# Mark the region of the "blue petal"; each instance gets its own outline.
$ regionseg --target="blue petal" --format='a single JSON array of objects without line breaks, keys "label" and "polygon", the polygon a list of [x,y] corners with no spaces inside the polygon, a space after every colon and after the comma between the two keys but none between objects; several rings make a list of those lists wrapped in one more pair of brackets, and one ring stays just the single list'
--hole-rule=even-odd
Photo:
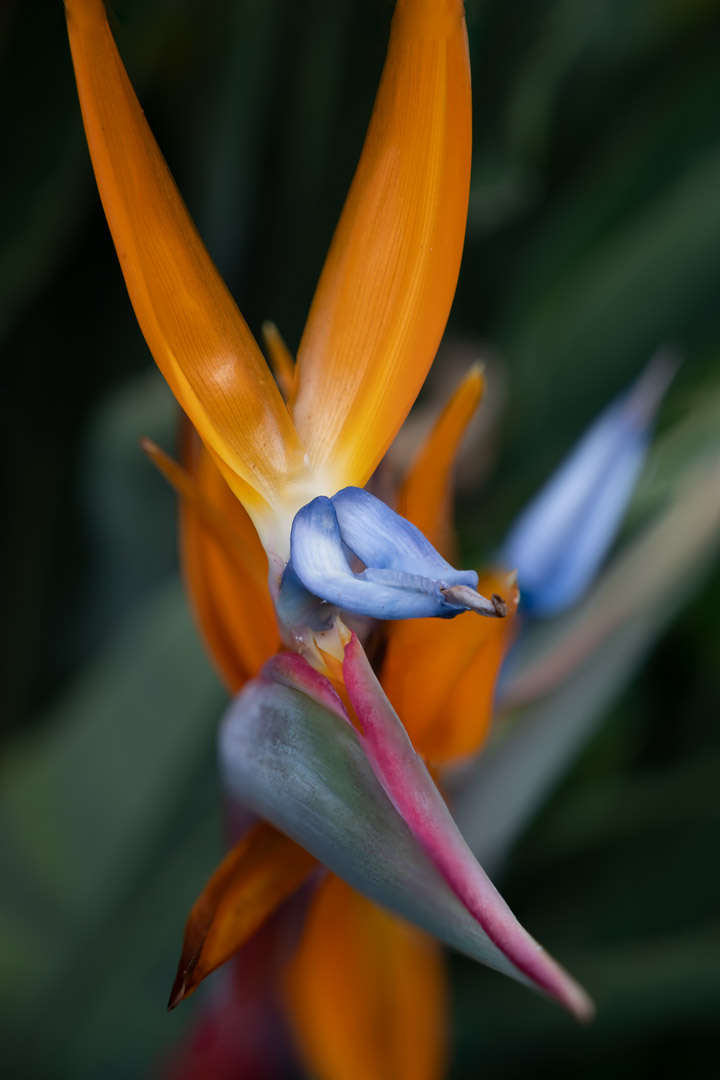
[{"label": "blue petal", "polygon": [[[348,535],[341,528],[334,500],[319,496],[301,509],[295,517],[291,535],[291,560],[282,589],[292,581],[290,574],[294,574],[308,592],[347,611],[382,619],[398,619],[455,615],[466,609],[446,601],[440,589],[451,585],[464,584],[474,588],[478,579],[473,571],[457,571],[447,564],[416,528],[371,496],[366,500],[351,500],[345,496],[350,489],[344,489],[342,503],[343,520],[348,527]],[[353,573],[345,554],[344,544],[363,561],[376,557],[378,562],[359,573]],[[357,524],[352,511],[359,518],[369,509],[370,526]],[[371,546],[371,527],[379,532]],[[380,504],[388,513],[378,513],[374,504]]]},{"label": "blue petal", "polygon": [[615,538],[643,465],[647,450],[652,420],[674,369],[665,357],[658,357],[630,389],[603,412],[512,527],[501,552],[502,563],[518,570],[518,580],[524,607],[533,614],[546,615],[558,613],[575,603],[590,585]]},{"label": "blue petal", "polygon": [[382,501],[365,490],[354,487],[346,487],[333,496],[332,501],[344,542],[367,567],[416,572],[428,578],[444,580],[447,584],[463,584],[476,588],[478,579],[474,571],[458,571],[446,562],[418,528],[395,512]]}]

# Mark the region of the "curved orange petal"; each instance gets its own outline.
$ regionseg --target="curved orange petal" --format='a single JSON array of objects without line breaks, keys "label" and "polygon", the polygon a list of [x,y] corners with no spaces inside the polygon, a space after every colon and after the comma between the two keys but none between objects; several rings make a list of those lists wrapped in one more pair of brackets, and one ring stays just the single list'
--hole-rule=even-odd
[{"label": "curved orange petal", "polygon": [[303,453],[289,415],[253,337],[203,245],[148,126],[118,54],[107,22],[103,0],[65,0],[69,36],[87,139],[100,194],[136,316],[154,358],[204,442],[212,448],[231,487],[259,520],[265,520],[287,481],[305,483]]},{"label": "curved orange petal", "polygon": [[446,558],[452,556],[453,528],[451,518],[452,489],[451,482],[451,470],[465,431],[481,400],[485,389],[485,380],[481,365],[473,365],[456,389],[435,424],[408,473],[398,495],[397,511],[416,525]]},{"label": "curved orange petal", "polygon": [[282,902],[298,889],[316,865],[314,858],[289,839],[268,825],[262,823],[253,827],[223,860],[210,879],[192,908],[186,924],[181,956],[175,981],[170,996],[169,1008],[173,1008],[193,992],[204,978],[232,957]]},{"label": "curved orange petal", "polygon": [[313,467],[317,469],[330,493],[347,484],[363,486],[395,436],[416,397],[434,357],[446,323],[457,282],[467,217],[471,146],[470,72],[462,0],[397,0],[387,58],[362,155],[316,291],[298,355],[295,421]]},{"label": "curved orange petal", "polygon": [[289,974],[289,1001],[297,1039],[313,1073],[323,1080],[437,1080],[443,1076],[447,1050],[447,984],[442,951],[431,938],[372,904],[332,875],[320,887],[313,901],[301,944]]},{"label": "curved orange petal", "polygon": [[[229,690],[234,693],[259,670],[263,663],[280,648],[281,643],[267,581],[268,574],[267,557],[251,520],[226,483],[210,454],[188,425],[184,434],[183,461],[202,501],[185,497],[181,505],[180,518],[181,549],[184,577],[196,618],[211,656]],[[209,519],[203,503],[214,511],[226,525],[233,546],[218,531],[215,521]]]},{"label": "curved orange petal", "polygon": [[[438,764],[477,751],[490,729],[495,682],[512,634],[517,597],[514,580],[510,586],[506,575],[484,575],[477,586],[486,597],[496,592],[508,601],[509,615],[504,619],[486,619],[464,614],[452,620],[425,619],[397,621],[386,625],[387,642],[381,672],[381,684],[402,720],[418,752],[428,761]],[[452,465],[467,426],[481,400],[485,386],[482,368],[475,364],[460,383],[434,425],[404,481],[398,497],[398,511],[419,527],[446,557],[452,557],[453,535],[451,517]]]},{"label": "curved orange petal", "polygon": [[418,753],[429,762],[438,764],[476,752],[489,732],[496,679],[514,631],[517,591],[513,579],[504,574],[487,574],[480,577],[478,588],[483,595],[500,594],[508,604],[508,616],[503,619],[491,619],[465,614],[451,620],[425,619],[400,621],[389,625],[387,643],[381,673],[381,681],[387,695],[403,722]]},{"label": "curved orange petal", "polygon": [[211,657],[229,691],[235,693],[281,645],[267,582],[267,558],[250,518],[228,487],[210,455],[186,420],[183,442],[185,469],[148,439],[142,440],[143,449],[182,498],[180,517],[181,550],[185,580],[195,617]]},{"label": "curved orange petal", "polygon": [[291,403],[294,390],[295,361],[276,325],[272,321],[268,320],[261,325],[263,340],[273,373],[285,401]]}]

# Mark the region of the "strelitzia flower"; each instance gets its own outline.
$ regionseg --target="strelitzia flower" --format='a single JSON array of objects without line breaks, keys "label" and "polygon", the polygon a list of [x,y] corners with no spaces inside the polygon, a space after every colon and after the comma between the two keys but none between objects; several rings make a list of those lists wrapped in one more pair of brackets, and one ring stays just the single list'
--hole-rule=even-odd
[{"label": "strelitzia flower", "polygon": [[[488,728],[494,680],[509,638],[517,597],[513,577],[456,570],[430,541],[443,534],[450,465],[463,429],[482,395],[482,375],[472,370],[447,407],[397,497],[398,514],[363,490],[405,418],[422,384],[445,327],[459,271],[468,201],[471,138],[469,66],[462,0],[397,0],[385,67],[362,156],[322,273],[294,367],[272,330],[267,343],[286,400],[201,242],[148,127],[114,46],[101,0],[65,0],[69,33],[84,121],[98,186],[135,312],[154,357],[201,441],[189,434],[184,470],[150,449],[182,494],[185,567],[191,595],[210,648],[235,697],[220,731],[222,777],[231,796],[258,818],[212,879],[190,916],[174,1003],[238,949],[253,931],[315,871],[317,859],[332,872],[316,895],[291,982],[300,1042],[322,1076],[386,1075],[430,1078],[442,1072],[442,1031],[436,1020],[422,1037],[399,1021],[393,1028],[391,1065],[372,1021],[377,969],[362,978],[357,964],[376,953],[398,973],[392,999],[398,1015],[441,1016],[442,982],[437,955],[427,939],[357,895],[356,890],[444,942],[559,1001],[580,1019],[593,1012],[587,995],[520,926],[468,849],[428,768],[477,750]],[[339,953],[353,965],[353,1010],[339,1000],[331,971]],[[352,1016],[367,1018],[365,1071],[358,1073]]]}]

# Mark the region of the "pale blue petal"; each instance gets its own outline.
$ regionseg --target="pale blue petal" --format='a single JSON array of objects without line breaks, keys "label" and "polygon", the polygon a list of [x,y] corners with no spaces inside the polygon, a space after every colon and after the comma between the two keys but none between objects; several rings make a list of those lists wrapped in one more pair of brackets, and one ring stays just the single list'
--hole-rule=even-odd
[{"label": "pale blue petal", "polygon": [[[285,595],[293,586],[293,575],[310,594],[347,611],[380,619],[398,619],[441,616],[450,617],[464,611],[464,607],[449,602],[442,594],[442,588],[460,584],[475,588],[478,580],[474,571],[457,571],[448,564],[417,529],[372,496],[357,489],[346,489],[332,499],[318,497],[301,509],[294,519],[291,536],[291,561],[281,589],[281,605]],[[367,565],[365,570],[355,574],[348,561],[345,547]],[[336,498],[341,508],[339,514],[336,508]]]},{"label": "pale blue petal", "polygon": [[[477,584],[476,573],[454,570],[435,552],[444,574],[443,580],[425,577],[420,573],[386,567],[390,561],[386,539],[378,547],[385,566],[378,569],[372,567],[354,574],[344,553],[343,542],[354,550],[341,531],[333,500],[321,496],[311,501],[296,514],[290,539],[291,560],[289,568],[308,592],[344,610],[378,619],[413,619],[455,615],[464,609],[448,602],[440,591],[441,586],[453,584]],[[405,529],[414,527],[386,507],[392,518],[392,524],[400,543],[405,539]],[[426,557],[421,565],[409,563],[422,571],[431,562]],[[407,544],[408,557],[416,550]],[[290,580],[287,575],[283,583],[283,591]],[[388,525],[388,518],[384,518],[383,526]]]},{"label": "pale blue petal", "polygon": [[475,589],[478,579],[474,571],[457,571],[445,560],[416,526],[396,513],[381,500],[364,490],[356,487],[346,487],[333,496],[332,500],[344,542],[367,567],[397,570],[416,573],[428,578],[444,581],[448,584],[465,584]]},{"label": "pale blue petal", "polygon": [[671,375],[669,362],[659,359],[649,366],[633,387],[604,411],[512,527],[500,554],[503,564],[518,570],[518,582],[525,610],[538,615],[555,614],[572,605],[589,587],[616,536],[643,465],[647,450],[652,419]]}]

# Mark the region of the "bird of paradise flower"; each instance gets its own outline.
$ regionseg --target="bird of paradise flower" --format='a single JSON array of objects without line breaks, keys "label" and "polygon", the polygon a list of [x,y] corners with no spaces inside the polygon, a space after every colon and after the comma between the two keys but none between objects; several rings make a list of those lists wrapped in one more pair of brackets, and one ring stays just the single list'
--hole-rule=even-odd
[{"label": "bird of paradise flower", "polygon": [[[259,818],[211,879],[189,918],[173,1004],[237,951],[266,918],[323,863],[331,872],[317,890],[293,969],[291,1001],[301,1047],[322,1076],[388,1075],[418,1078],[441,1075],[444,1055],[444,983],[438,947],[404,920],[559,1001],[581,1019],[593,1013],[587,994],[524,931],[468,851],[428,770],[479,749],[488,728],[495,678],[509,640],[517,598],[513,576],[456,571],[446,562],[449,527],[447,497],[453,455],[482,394],[483,376],[474,368],[454,394],[397,494],[399,517],[364,491],[418,394],[443,334],[459,273],[468,201],[471,148],[470,74],[462,0],[397,0],[384,72],[359,165],[314,297],[295,366],[272,327],[265,336],[277,384],[194,228],[140,109],[112,40],[102,0],[64,0],[87,138],[102,200],[136,315],[154,357],[196,433],[188,436],[183,470],[151,446],[148,450],[183,495],[182,534],[188,587],[208,646],[235,700],[221,729],[221,757],[227,789]],[[378,971],[367,960],[374,954],[393,974],[391,1047],[373,1026]],[[334,1000],[333,970],[345,972],[344,1002]],[[361,1020],[364,1072],[357,1073],[357,1018]],[[491,618],[417,618],[457,615],[469,607]],[[360,557],[364,572],[346,560],[343,543]],[[347,609],[362,617],[356,632],[348,629]],[[402,1024],[408,1012],[427,1023]],[[378,911],[375,900],[404,918]]]}]

